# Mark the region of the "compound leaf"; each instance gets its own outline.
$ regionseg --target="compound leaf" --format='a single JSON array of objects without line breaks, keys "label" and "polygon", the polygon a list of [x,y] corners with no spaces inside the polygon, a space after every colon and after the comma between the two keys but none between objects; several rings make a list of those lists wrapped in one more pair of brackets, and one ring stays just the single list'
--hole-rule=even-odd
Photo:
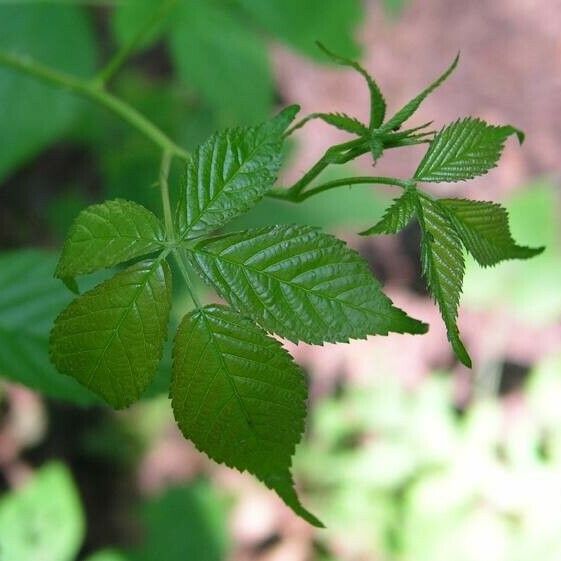
[{"label": "compound leaf", "polygon": [[187,165],[186,185],[181,190],[177,213],[180,234],[183,238],[195,236],[203,232],[215,229],[248,210],[264,197],[275,181],[281,164],[282,135],[298,111],[298,106],[290,106],[277,115],[274,119],[255,128],[236,128],[217,133],[196,149],[191,160]]},{"label": "compound leaf", "polygon": [[417,196],[413,191],[408,189],[401,197],[397,198],[387,210],[381,220],[377,224],[359,234],[364,236],[383,234],[395,234],[406,227],[416,213]]},{"label": "compound leaf", "polygon": [[51,359],[60,372],[70,375],[103,398],[115,408],[122,408],[137,400],[153,378],[162,355],[171,303],[171,275],[168,264],[159,260],[146,260],[130,267],[77,298],[61,313],[55,321],[50,340]]},{"label": "compound leaf", "polygon": [[544,247],[534,248],[517,245],[511,235],[508,222],[508,212],[500,205],[492,202],[455,199],[442,199],[438,201],[448,212],[450,220],[458,233],[465,247],[482,266],[491,266],[508,259],[527,259],[539,254],[543,251]]},{"label": "compound leaf", "polygon": [[331,59],[338,64],[345,66],[351,67],[362,75],[366,81],[370,92],[370,120],[369,129],[378,128],[382,123],[385,117],[386,111],[386,103],[382,93],[377,83],[367,71],[357,62],[338,55],[332,52],[322,44],[318,42],[319,48]]},{"label": "compound leaf", "polygon": [[427,285],[432,295],[437,302],[447,330],[448,338],[457,357],[465,365],[471,368],[471,360],[460,338],[457,322],[459,301],[462,288],[465,267],[462,243],[458,234],[448,217],[448,213],[435,201],[422,194],[417,195],[417,212],[423,235],[421,245],[421,256],[423,273],[427,281]]},{"label": "compound leaf", "polygon": [[290,472],[291,458],[303,432],[306,409],[307,391],[303,373],[280,344],[253,323],[227,308],[219,306],[209,306],[190,313],[182,321],[175,339],[171,393],[174,415],[184,435],[211,458],[239,470],[251,472],[278,494],[297,514],[316,526],[322,526],[321,522],[302,507],[295,493]]},{"label": "compound leaf", "polygon": [[266,330],[291,340],[315,343],[346,341],[350,338],[364,338],[369,335],[393,332],[426,333],[426,325],[409,317],[402,310],[396,309],[383,293],[364,260],[337,238],[320,232],[311,227],[282,225],[249,230],[200,241],[190,250],[190,260],[205,280],[211,284],[233,307],[257,321]]},{"label": "compound leaf", "polygon": [[452,182],[466,180],[485,174],[497,164],[503,149],[506,139],[512,134],[516,134],[522,143],[523,133],[511,126],[492,126],[479,119],[470,117],[457,121],[443,128],[432,141],[428,150],[415,173],[415,179],[428,182]]},{"label": "compound leaf", "polygon": [[425,99],[431,93],[443,83],[455,69],[459,60],[459,53],[447,70],[435,81],[431,84],[417,96],[409,102],[390,119],[383,125],[382,130],[385,132],[389,132],[401,126],[405,121],[411,117]]},{"label": "compound leaf", "polygon": [[139,204],[121,199],[117,199],[88,207],[77,216],[70,230],[64,245],[61,257],[55,272],[56,277],[65,279],[115,265],[159,250],[165,237],[161,223],[155,215]]}]

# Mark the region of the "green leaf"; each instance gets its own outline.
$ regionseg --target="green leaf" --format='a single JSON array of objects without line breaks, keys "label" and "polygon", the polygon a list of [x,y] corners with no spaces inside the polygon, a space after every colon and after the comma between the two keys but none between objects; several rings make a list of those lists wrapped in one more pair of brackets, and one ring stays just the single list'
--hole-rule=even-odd
[{"label": "green leaf", "polygon": [[447,210],[451,221],[465,246],[481,266],[491,266],[508,259],[528,259],[543,252],[544,247],[532,248],[517,245],[511,235],[508,222],[508,214],[505,208],[495,203],[490,202],[455,199],[440,199],[439,204]]},{"label": "green leaf", "polygon": [[272,120],[257,127],[229,129],[217,133],[194,151],[192,158],[187,165],[186,183],[181,190],[177,213],[179,232],[182,238],[191,237],[216,229],[236,217],[244,213],[260,201],[275,182],[281,163],[282,134],[294,117],[298,106],[291,106],[283,111]]},{"label": "green leaf", "polygon": [[370,94],[370,120],[369,129],[378,128],[382,123],[385,117],[386,111],[386,102],[377,83],[363,67],[355,61],[342,57],[330,51],[323,44],[318,43],[319,48],[336,63],[353,68],[363,76],[367,83]]},{"label": "green leaf", "polygon": [[361,136],[368,133],[368,128],[356,118],[343,113],[315,113],[314,116],[339,129],[347,132]]},{"label": "green leaf", "polygon": [[182,0],[178,6],[170,37],[171,55],[180,79],[194,88],[219,116],[222,122],[230,123],[234,122],[251,123],[266,117],[270,112],[274,99],[273,81],[269,64],[266,45],[260,37],[249,29],[245,22],[237,18],[234,13],[218,3],[198,0]]},{"label": "green leaf", "polygon": [[67,400],[82,405],[97,403],[97,398],[74,379],[59,374],[49,361],[48,346],[49,331],[58,312],[71,301],[72,295],[62,283],[51,276],[56,262],[56,255],[47,252],[35,250],[19,250],[0,254],[0,376],[24,385],[51,398]]},{"label": "green leaf", "polygon": [[167,263],[159,260],[148,260],[136,264],[123,271],[74,300],[57,318],[51,333],[50,349],[53,362],[60,372],[70,375],[103,398],[115,408],[123,408],[138,399],[153,378],[162,355],[171,303],[171,274]]},{"label": "green leaf", "polygon": [[[3,109],[0,121],[0,137],[4,139],[0,153],[0,180],[61,136],[75,123],[83,105],[75,96],[40,83],[36,79],[5,68],[0,68],[0,102]],[[92,30],[82,7],[40,4],[30,5],[18,5],[14,2],[9,5],[3,2],[0,8],[0,49],[13,54],[32,57],[43,63],[78,76],[89,76],[94,72],[96,56],[95,43]]]},{"label": "green leaf", "polygon": [[162,249],[162,243],[165,237],[161,223],[156,216],[138,203],[117,199],[88,207],[80,213],[73,223],[64,245],[61,257],[55,272],[55,277],[62,278],[73,277],[109,267]]},{"label": "green leaf", "polygon": [[321,522],[302,507],[295,493],[290,472],[292,455],[304,429],[307,393],[304,375],[278,341],[271,338],[252,322],[224,307],[210,306],[187,315],[180,326],[175,340],[171,397],[175,417],[184,435],[211,458],[239,470],[252,473],[277,493],[294,512],[312,524],[321,527]]},{"label": "green leaf", "polygon": [[1,559],[8,561],[74,561],[83,541],[85,530],[84,516],[77,491],[67,469],[60,463],[51,463],[42,468],[28,483],[21,488],[4,496],[0,501],[0,545]]},{"label": "green leaf", "polygon": [[312,57],[317,58],[318,53],[314,43],[319,40],[323,42],[338,52],[343,53],[347,56],[356,57],[360,50],[355,40],[355,29],[363,20],[363,9],[360,0],[268,0],[238,0],[238,2],[257,23],[282,41]]},{"label": "green leaf", "polygon": [[417,206],[417,196],[413,190],[407,189],[402,196],[394,200],[393,204],[388,208],[380,221],[370,228],[359,234],[364,236],[383,234],[396,234],[407,226],[415,214]]},{"label": "green leaf", "polygon": [[393,332],[426,333],[426,325],[409,317],[402,311],[394,307],[391,302],[382,292],[364,260],[341,241],[334,237],[305,226],[273,226],[220,236],[198,242],[190,251],[190,260],[204,279],[215,287],[217,291],[237,309],[255,320],[265,329],[290,340],[321,344],[325,342],[346,341],[350,338],[364,338],[369,335]]},{"label": "green leaf", "polygon": [[460,338],[459,331],[456,323],[465,267],[462,243],[458,234],[448,217],[448,213],[435,201],[423,194],[418,193],[417,202],[417,213],[422,231],[421,254],[423,273],[427,281],[428,288],[438,304],[443,319],[447,329],[448,338],[457,357],[465,365],[471,368],[471,360]]},{"label": "green leaf", "polygon": [[467,180],[486,173],[496,166],[502,152],[506,140],[511,134],[516,134],[522,143],[523,133],[511,126],[492,126],[479,119],[469,117],[457,121],[443,128],[432,141],[428,150],[415,173],[415,179],[430,182],[451,182]]},{"label": "green leaf", "polygon": [[95,553],[87,558],[85,561],[129,561],[129,558],[125,554],[115,550],[103,550]]},{"label": "green leaf", "polygon": [[405,121],[411,117],[428,95],[441,85],[449,76],[453,72],[457,65],[459,60],[459,53],[447,70],[435,81],[431,84],[417,96],[409,102],[380,128],[385,132],[389,132],[401,126]]}]

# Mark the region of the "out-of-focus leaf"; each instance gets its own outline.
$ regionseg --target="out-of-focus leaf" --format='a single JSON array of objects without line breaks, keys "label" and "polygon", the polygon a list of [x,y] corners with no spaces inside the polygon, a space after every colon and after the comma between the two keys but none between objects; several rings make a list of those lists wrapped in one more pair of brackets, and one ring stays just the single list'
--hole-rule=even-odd
[{"label": "out-of-focus leaf", "polygon": [[[138,32],[152,20],[154,15],[158,10],[158,5],[161,5],[163,0],[125,0],[115,6],[111,19],[111,28],[117,40],[120,45],[127,45],[133,41]],[[137,47],[144,48],[151,46],[160,36],[168,21],[168,20],[154,27]]]},{"label": "out-of-focus leaf", "polygon": [[74,561],[84,537],[84,518],[78,494],[68,471],[62,464],[52,463],[42,468],[24,487],[7,495],[0,500],[0,559],[8,561]]},{"label": "out-of-focus leaf", "polygon": [[247,29],[247,25],[224,7],[216,3],[197,0],[182,0],[177,12],[170,37],[171,53],[178,74],[181,80],[192,87],[216,112],[222,123],[252,124],[268,115],[273,101],[273,88],[266,47],[260,38]]},{"label": "out-of-focus leaf", "polygon": [[88,557],[85,561],[128,561],[129,559],[124,553],[114,550],[103,550],[96,553]]},{"label": "out-of-focus leaf", "polygon": [[[87,76],[93,73],[96,55],[94,39],[86,14],[82,7],[41,3],[33,5],[8,5],[0,4],[0,48],[8,52],[33,57],[43,63],[79,76]],[[2,110],[0,121],[0,136],[4,139],[0,153],[0,179],[62,135],[75,121],[82,106],[74,96],[40,83],[35,79],[0,67],[0,103]]]}]

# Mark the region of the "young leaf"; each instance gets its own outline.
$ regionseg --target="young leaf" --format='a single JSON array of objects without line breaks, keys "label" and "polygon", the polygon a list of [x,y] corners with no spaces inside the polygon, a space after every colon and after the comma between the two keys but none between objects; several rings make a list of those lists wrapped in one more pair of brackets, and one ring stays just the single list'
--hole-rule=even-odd
[{"label": "young leaf", "polygon": [[314,116],[339,129],[347,132],[361,136],[368,133],[368,128],[356,118],[343,113],[316,113]]},{"label": "young leaf", "polygon": [[416,212],[417,197],[414,191],[408,189],[402,196],[396,199],[392,205],[388,208],[380,221],[370,228],[359,234],[364,236],[382,234],[395,234],[405,228],[414,216]]},{"label": "young leaf", "polygon": [[217,291],[237,309],[252,318],[267,330],[290,340],[320,344],[324,342],[346,341],[350,338],[365,338],[370,335],[392,332],[426,333],[426,325],[409,317],[402,310],[396,309],[383,293],[364,260],[341,241],[310,227],[298,226],[273,226],[220,236],[198,242],[190,251],[190,260],[204,279],[215,287]]},{"label": "young leaf", "polygon": [[369,129],[377,128],[382,124],[385,117],[386,109],[386,102],[377,83],[363,67],[355,61],[342,57],[330,51],[322,44],[318,42],[319,48],[331,59],[338,64],[350,67],[354,69],[362,75],[366,81],[370,92],[370,120]]},{"label": "young leaf", "polygon": [[380,128],[385,132],[389,132],[401,126],[405,121],[411,117],[428,95],[441,85],[449,76],[453,72],[457,65],[459,60],[459,53],[447,70],[435,81],[431,84],[417,96],[409,102]]},{"label": "young leaf", "polygon": [[465,268],[462,243],[454,227],[448,218],[447,212],[435,201],[422,194],[417,195],[417,212],[423,235],[421,245],[421,256],[423,273],[426,278],[429,290],[437,302],[447,329],[448,338],[457,357],[465,365],[471,368],[471,360],[460,338],[456,321]]},{"label": "young leaf", "polygon": [[117,199],[88,207],[79,214],[71,227],[55,272],[56,278],[67,279],[121,263],[162,249],[162,242],[165,236],[160,222],[155,215],[139,204],[121,199]]},{"label": "young leaf", "polygon": [[271,338],[253,323],[227,308],[219,306],[209,306],[189,313],[181,323],[174,343],[173,374],[171,389],[172,406],[176,420],[184,435],[211,458],[239,470],[251,472],[277,493],[294,512],[312,524],[321,527],[321,522],[302,507],[295,493],[290,472],[291,458],[303,432],[306,410],[307,390],[303,374],[279,342]]},{"label": "young leaf", "polygon": [[527,259],[539,254],[543,251],[544,247],[534,248],[517,245],[511,235],[508,223],[508,214],[505,208],[497,204],[491,202],[454,199],[440,199],[439,204],[447,210],[450,220],[454,226],[467,250],[472,254],[479,264],[485,267],[494,265],[503,260],[512,259]]},{"label": "young leaf", "polygon": [[136,264],[125,270],[74,300],[56,319],[50,338],[50,349],[52,361],[60,372],[70,375],[103,398],[115,408],[122,408],[137,400],[153,378],[162,355],[171,303],[171,275],[168,264],[159,260],[148,260]]},{"label": "young leaf", "polygon": [[466,118],[457,121],[442,129],[432,141],[428,150],[415,173],[415,179],[428,182],[451,182],[467,180],[485,174],[497,164],[503,149],[506,139],[512,134],[516,134],[522,143],[523,133],[511,126],[493,126],[475,118]]},{"label": "young leaf", "polygon": [[282,135],[298,111],[298,106],[290,106],[277,115],[274,119],[254,128],[242,128],[230,129],[217,133],[196,149],[191,160],[187,165],[187,174],[186,185],[182,187],[177,213],[177,220],[181,237],[188,238],[219,227],[248,210],[258,202],[273,185],[281,164]]}]

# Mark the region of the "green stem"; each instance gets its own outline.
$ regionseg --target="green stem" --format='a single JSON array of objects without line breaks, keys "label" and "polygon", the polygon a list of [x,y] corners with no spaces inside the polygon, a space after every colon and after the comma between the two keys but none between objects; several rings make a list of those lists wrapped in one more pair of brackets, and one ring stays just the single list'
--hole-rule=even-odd
[{"label": "green stem", "polygon": [[404,188],[408,187],[408,182],[400,179],[389,177],[364,176],[360,177],[352,177],[335,180],[322,184],[302,193],[296,195],[289,189],[276,189],[268,193],[268,197],[276,198],[293,202],[301,202],[314,195],[342,186],[350,186],[354,184],[377,184],[397,186]]},{"label": "green stem", "polygon": [[164,151],[162,157],[159,180],[164,218],[165,227],[168,239],[173,242],[175,239],[175,231],[173,223],[170,200],[168,179],[170,170],[172,155],[169,151]]},{"label": "green stem", "polygon": [[182,275],[185,281],[187,289],[193,302],[198,309],[203,308],[195,293],[191,285],[191,281],[187,266],[184,261],[184,258],[182,254],[180,249],[176,247],[173,249],[173,253],[175,260]]},{"label": "green stem", "polygon": [[168,136],[134,108],[110,93],[97,83],[81,79],[56,70],[25,57],[14,55],[0,51],[0,64],[36,78],[42,81],[77,94],[97,103],[119,117],[141,133],[164,151],[168,152],[185,160],[189,159],[189,154],[171,140]]},{"label": "green stem", "polygon": [[125,63],[141,42],[158,24],[164,20],[177,2],[177,0],[165,0],[138,31],[131,40],[119,49],[115,55],[111,58],[107,64],[98,74],[95,81],[100,85],[105,84],[114,76]]}]

